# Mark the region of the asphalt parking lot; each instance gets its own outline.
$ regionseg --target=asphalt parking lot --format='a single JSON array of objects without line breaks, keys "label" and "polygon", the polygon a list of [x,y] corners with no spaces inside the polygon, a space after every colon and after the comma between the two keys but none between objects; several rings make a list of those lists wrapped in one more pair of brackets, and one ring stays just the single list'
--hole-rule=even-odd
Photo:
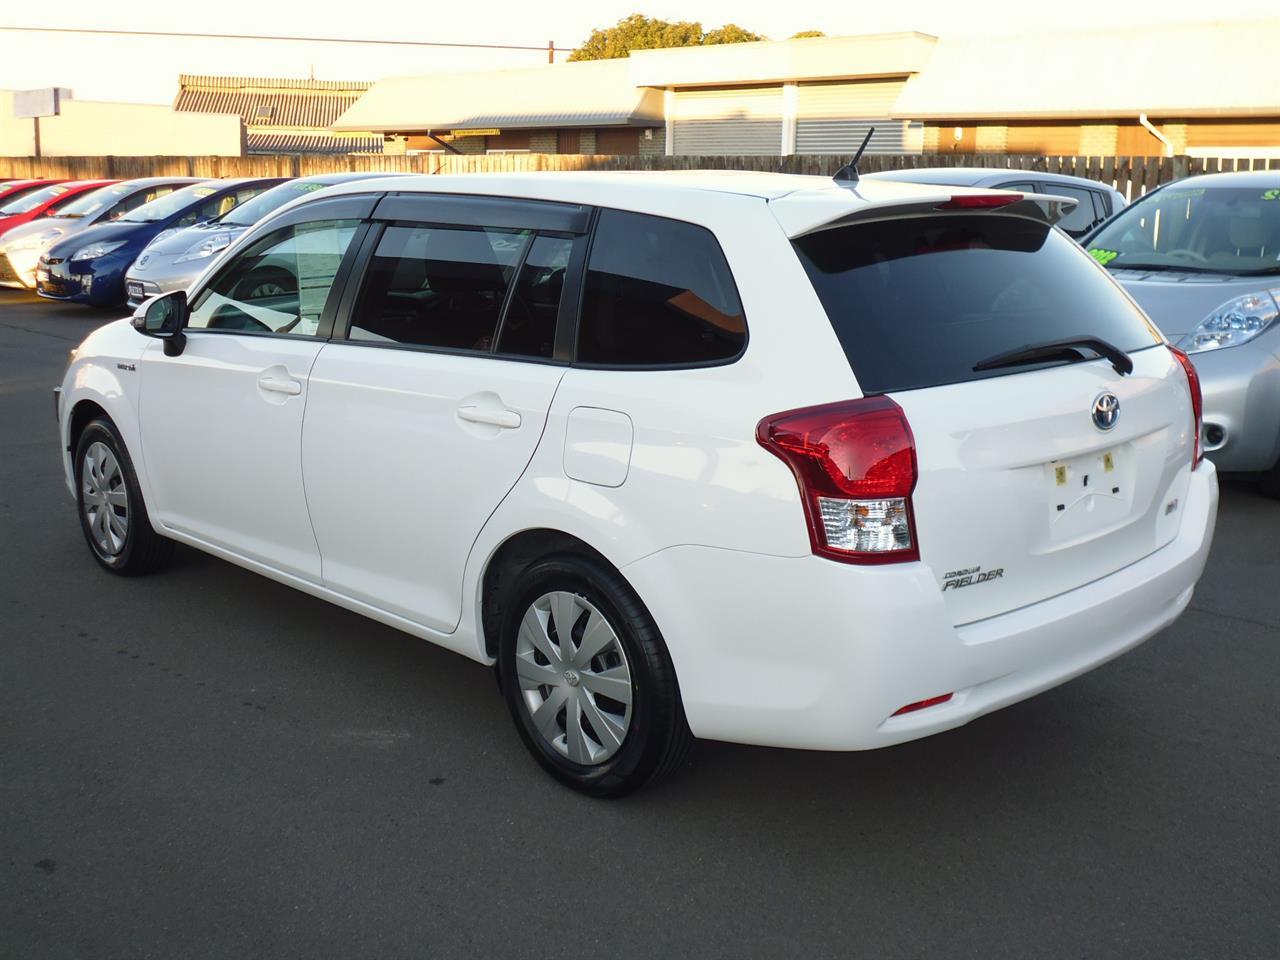
[{"label": "asphalt parking lot", "polygon": [[1274,958],[1280,955],[1280,510],[1239,479],[1226,481],[1212,562],[1185,617],[1135,652],[1063,687],[939,737],[871,754],[817,754],[699,743],[687,768],[659,787],[619,803],[592,802],[555,785],[525,753],[485,668],[184,547],[167,573],[128,581],[99,571],[84,545],[61,477],[50,393],[75,342],[117,314],[36,301],[36,297],[0,289],[0,517],[5,537],[0,588],[0,956],[17,958],[372,957],[867,957]]}]

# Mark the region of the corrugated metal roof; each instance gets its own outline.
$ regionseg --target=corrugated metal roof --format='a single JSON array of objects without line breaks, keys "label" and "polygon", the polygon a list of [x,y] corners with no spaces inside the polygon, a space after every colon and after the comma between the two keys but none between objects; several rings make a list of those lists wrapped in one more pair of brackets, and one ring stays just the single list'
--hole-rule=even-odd
[{"label": "corrugated metal roof", "polygon": [[604,60],[495,71],[390,78],[380,81],[331,125],[334,131],[357,131],[408,132],[434,130],[493,128],[499,129],[614,125],[657,126],[663,124],[662,92],[633,84],[627,60]]},{"label": "corrugated metal roof", "polygon": [[181,75],[179,93],[174,105],[176,110],[185,112],[238,114],[246,124],[257,126],[302,127],[323,131],[373,85],[367,82],[324,81],[281,78],[224,77]]},{"label": "corrugated metal roof", "polygon": [[341,155],[355,153],[382,153],[383,138],[379,136],[362,137],[354,136],[336,136],[329,134],[286,134],[250,132],[246,134],[246,150],[248,154],[296,154]]},{"label": "corrugated metal roof", "polygon": [[940,40],[926,69],[910,79],[892,115],[915,119],[1074,119],[1134,117],[1141,112],[1164,118],[1280,115],[1280,88],[1272,56],[1261,52],[1280,48],[1280,18],[1164,23],[1155,18],[1140,29],[1099,28],[999,35],[956,36]]}]

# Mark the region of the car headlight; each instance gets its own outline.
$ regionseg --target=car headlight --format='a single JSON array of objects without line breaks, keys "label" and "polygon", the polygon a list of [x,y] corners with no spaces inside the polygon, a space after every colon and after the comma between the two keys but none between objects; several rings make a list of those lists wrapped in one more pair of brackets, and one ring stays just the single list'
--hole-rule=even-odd
[{"label": "car headlight", "polygon": [[108,254],[124,246],[127,241],[117,241],[113,242],[95,242],[79,249],[72,255],[71,260],[83,260],[99,258]]},{"label": "car headlight", "polygon": [[1280,289],[1247,294],[1233,299],[1219,306],[1190,333],[1182,338],[1176,345],[1188,354],[1236,346],[1251,340],[1273,325],[1280,314]]},{"label": "car headlight", "polygon": [[147,243],[145,249],[156,245],[162,242],[169,237],[179,232],[180,228],[169,228],[159,232]]},{"label": "car headlight", "polygon": [[208,258],[225,249],[231,244],[231,234],[218,234],[204,240],[174,260],[175,264]]}]

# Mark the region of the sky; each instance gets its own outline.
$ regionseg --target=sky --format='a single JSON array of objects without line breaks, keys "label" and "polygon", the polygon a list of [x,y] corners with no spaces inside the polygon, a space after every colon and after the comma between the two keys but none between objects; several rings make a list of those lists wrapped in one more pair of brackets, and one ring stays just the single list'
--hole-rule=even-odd
[{"label": "sky", "polygon": [[[1054,18],[1023,0],[916,0],[897,4],[833,3],[829,0],[789,0],[785,3],[751,4],[736,0],[596,0],[589,2],[535,3],[530,0],[484,0],[468,3],[401,4],[369,0],[357,4],[318,0],[306,5],[223,0],[216,4],[147,0],[116,4],[74,2],[60,5],[10,3],[0,18],[0,89],[70,87],[77,99],[167,103],[176,96],[179,73],[373,80],[386,76],[529,65],[546,62],[546,52],[475,50],[171,38],[132,38],[17,32],[4,28],[19,26],[287,35],[507,44],[572,48],[592,31],[637,11],[671,20],[698,20],[708,29],[730,22],[777,39],[805,29],[820,29],[831,35],[916,30],[937,35],[991,31],[1009,33],[1029,28],[1031,14],[1051,26]],[[1158,13],[1162,21],[1204,20],[1208,16],[1237,18],[1273,15],[1275,0],[1232,0],[1209,9],[1201,0],[1163,0]],[[1095,25],[1138,31],[1150,18],[1151,4],[1112,5]],[[1080,19],[1059,6],[1067,29],[1091,25],[1084,7]],[[1081,64],[1083,76],[1106,66]]]}]

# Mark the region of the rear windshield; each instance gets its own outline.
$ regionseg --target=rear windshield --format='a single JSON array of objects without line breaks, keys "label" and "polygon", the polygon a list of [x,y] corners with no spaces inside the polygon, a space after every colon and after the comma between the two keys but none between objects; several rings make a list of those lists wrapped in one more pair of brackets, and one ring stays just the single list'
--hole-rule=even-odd
[{"label": "rear windshield", "polygon": [[1263,275],[1280,273],[1280,172],[1271,187],[1184,187],[1175,185],[1161,189],[1132,204],[1089,241],[1089,253],[1110,268]]},{"label": "rear windshield", "polygon": [[1072,240],[1048,225],[1024,218],[988,214],[894,219],[829,229],[801,237],[793,243],[865,394],[877,394],[1008,375],[1051,365],[1055,362],[975,371],[979,362],[1018,348],[1069,338],[1098,337],[1128,352],[1161,344],[1162,339],[1142,314]]}]

